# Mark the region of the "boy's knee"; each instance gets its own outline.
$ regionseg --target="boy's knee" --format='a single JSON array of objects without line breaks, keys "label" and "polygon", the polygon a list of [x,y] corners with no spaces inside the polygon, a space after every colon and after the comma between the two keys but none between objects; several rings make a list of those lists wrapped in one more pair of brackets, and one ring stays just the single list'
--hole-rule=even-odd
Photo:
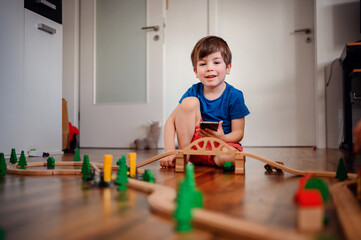
[{"label": "boy's knee", "polygon": [[200,103],[198,99],[199,98],[193,97],[188,97],[183,99],[180,105],[183,112],[189,112],[198,111],[200,108]]}]

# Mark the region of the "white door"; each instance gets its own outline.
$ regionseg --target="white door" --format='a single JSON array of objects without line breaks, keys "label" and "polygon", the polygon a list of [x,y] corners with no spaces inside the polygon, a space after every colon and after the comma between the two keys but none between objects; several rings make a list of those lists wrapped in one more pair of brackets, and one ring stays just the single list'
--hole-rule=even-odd
[{"label": "white door", "polygon": [[[245,136],[242,143],[247,146],[308,146],[315,145],[316,139],[315,96],[314,65],[314,0],[259,0],[255,1],[249,0],[218,1],[218,34],[226,39],[229,44],[233,54],[232,69],[228,79],[229,82],[244,92],[246,103],[252,113],[246,117],[246,123]],[[310,35],[303,32],[293,33],[297,30],[311,28]],[[306,42],[306,37],[310,37],[311,42]]]},{"label": "white door", "polygon": [[[163,122],[163,12],[163,0],[143,0],[139,1],[129,0],[85,0],[81,1],[80,38],[80,147],[130,148],[134,140],[146,135],[147,120]],[[147,26],[159,26],[158,30],[151,28],[147,30],[140,29]]]}]

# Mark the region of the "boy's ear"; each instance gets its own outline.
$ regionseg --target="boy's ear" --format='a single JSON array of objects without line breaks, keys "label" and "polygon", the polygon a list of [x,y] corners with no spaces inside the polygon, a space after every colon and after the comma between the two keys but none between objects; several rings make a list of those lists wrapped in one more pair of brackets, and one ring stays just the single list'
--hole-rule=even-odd
[{"label": "boy's ear", "polygon": [[230,69],[231,71],[232,64],[231,63],[227,66],[226,70],[226,74],[230,74]]},{"label": "boy's ear", "polygon": [[193,70],[196,75],[196,78],[198,78],[197,69],[194,67],[193,66]]}]

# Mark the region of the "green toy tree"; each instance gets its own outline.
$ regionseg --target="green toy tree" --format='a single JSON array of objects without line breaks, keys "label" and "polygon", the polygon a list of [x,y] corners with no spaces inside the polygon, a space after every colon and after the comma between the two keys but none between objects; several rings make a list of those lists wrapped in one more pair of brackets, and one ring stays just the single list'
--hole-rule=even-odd
[{"label": "green toy tree", "polygon": [[320,191],[323,201],[326,204],[328,202],[329,196],[329,190],[327,185],[325,181],[319,178],[312,178],[308,180],[305,185],[305,189],[316,189]]},{"label": "green toy tree", "polygon": [[226,171],[234,171],[234,166],[233,162],[229,161],[226,161],[223,168],[225,172]]},{"label": "green toy tree", "polygon": [[174,212],[174,218],[176,222],[176,227],[174,228],[178,231],[183,232],[190,231],[192,228],[191,222],[193,217],[191,212],[192,208],[192,204],[190,204],[191,200],[191,196],[187,190],[186,187],[185,180],[183,180],[179,185],[178,189],[178,193],[176,201],[176,208]]},{"label": "green toy tree", "polygon": [[6,237],[5,230],[1,228],[0,229],[0,240],[2,240],[6,239]]},{"label": "green toy tree", "polygon": [[17,159],[16,150],[14,148],[11,150],[10,163],[12,164],[16,164],[17,163]]},{"label": "green toy tree", "polygon": [[76,148],[74,156],[73,161],[78,161],[76,162],[81,161],[80,153],[79,152],[78,148]]},{"label": "green toy tree", "polygon": [[81,170],[82,175],[83,173],[82,179],[85,180],[88,178],[90,178],[91,172],[91,168],[89,160],[89,156],[88,155],[84,155],[84,158]]},{"label": "green toy tree", "polygon": [[118,160],[119,164],[117,178],[115,182],[115,183],[119,185],[117,189],[117,190],[121,191],[122,190],[126,190],[127,188],[126,183],[128,183],[128,176],[127,174],[128,168],[126,164],[126,160],[125,157]]},{"label": "green toy tree", "polygon": [[25,169],[26,165],[27,167],[27,163],[24,152],[23,150],[21,153],[20,159],[19,157],[19,162],[17,166],[21,167],[19,168],[21,169]]},{"label": "green toy tree", "polygon": [[337,178],[340,182],[345,180],[348,179],[346,167],[344,163],[343,158],[341,158],[340,157],[339,162],[336,173],[336,180]]},{"label": "green toy tree", "polygon": [[118,159],[118,161],[116,163],[117,166],[120,166],[121,161],[124,161],[122,160],[126,161],[126,158],[123,154],[122,157]]},{"label": "green toy tree", "polygon": [[185,183],[187,188],[189,192],[192,196],[192,206],[198,208],[202,208],[203,206],[203,196],[201,192],[196,189],[195,179],[194,174],[194,165],[192,164],[188,164],[186,167],[186,174]]},{"label": "green toy tree", "polygon": [[5,176],[6,174],[7,167],[4,155],[4,153],[0,153],[0,176]]},{"label": "green toy tree", "polygon": [[191,230],[192,228],[191,222],[193,217],[192,214],[192,208],[203,208],[203,195],[195,188],[194,169],[193,163],[186,166],[186,177],[179,185],[178,189],[178,193],[176,201],[177,205],[173,215],[177,223],[176,228],[177,231],[185,232]]},{"label": "green toy tree", "polygon": [[151,183],[155,183],[155,179],[153,173],[152,174],[151,170],[145,170],[145,171],[142,177],[143,177],[143,181],[146,181]]},{"label": "green toy tree", "polygon": [[55,159],[53,157],[49,157],[47,160],[47,167],[50,168],[54,168],[55,166]]}]

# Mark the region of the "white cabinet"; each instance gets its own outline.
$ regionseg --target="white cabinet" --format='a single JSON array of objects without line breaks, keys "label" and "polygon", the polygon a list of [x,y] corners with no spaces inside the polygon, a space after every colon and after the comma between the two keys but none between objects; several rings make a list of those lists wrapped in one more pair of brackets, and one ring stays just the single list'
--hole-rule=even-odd
[{"label": "white cabinet", "polygon": [[[0,56],[0,111],[5,117],[0,117],[0,151],[9,156],[12,147],[16,149],[18,154],[22,150],[27,150],[34,148],[54,154],[62,152],[62,36],[62,25],[24,8],[24,1],[1,0],[2,7],[17,13],[16,17],[9,14],[0,17],[0,29],[1,33],[0,40],[0,50],[4,50]],[[55,30],[54,34],[38,29],[40,23]],[[0,10],[0,16],[4,10]]]},{"label": "white cabinet", "polygon": [[[25,9],[24,44],[24,101],[25,123],[25,138],[28,147],[35,148],[43,151],[54,152],[61,150],[62,146],[62,49],[62,25],[35,13],[29,10]],[[43,27],[47,30],[54,29],[49,32],[41,30],[39,28]]]}]

